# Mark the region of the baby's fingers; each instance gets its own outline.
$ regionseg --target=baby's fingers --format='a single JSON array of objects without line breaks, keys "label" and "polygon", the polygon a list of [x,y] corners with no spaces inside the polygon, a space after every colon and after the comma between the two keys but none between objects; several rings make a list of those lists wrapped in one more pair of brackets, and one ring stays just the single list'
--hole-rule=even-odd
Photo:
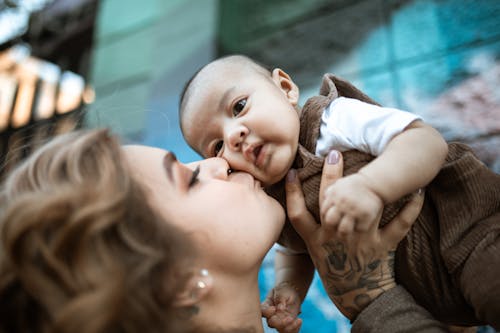
[{"label": "baby's fingers", "polygon": [[345,237],[349,236],[353,233],[356,221],[351,217],[347,215],[344,215],[339,223],[337,231],[340,236]]},{"label": "baby's fingers", "polygon": [[266,318],[270,318],[272,316],[276,314],[276,308],[270,298],[266,298],[260,305],[262,316]]},{"label": "baby's fingers", "polygon": [[336,232],[340,223],[342,219],[343,215],[342,211],[336,206],[332,204],[331,206],[327,207],[323,207],[321,214],[321,223],[324,229],[327,234],[331,234],[332,232]]},{"label": "baby's fingers", "polygon": [[300,330],[302,324],[302,320],[299,318],[297,318],[294,320],[282,330],[279,330],[280,333],[298,333]]},{"label": "baby's fingers", "polygon": [[284,314],[277,314],[269,318],[267,322],[269,327],[273,328],[277,330],[281,333],[294,333],[298,332],[302,324],[302,320],[298,318],[293,318],[292,316]]},{"label": "baby's fingers", "polygon": [[274,328],[281,332],[281,331],[285,329],[287,325],[291,324],[294,320],[290,315],[285,315],[281,313],[276,313],[276,314],[267,319],[268,326],[272,328]]}]

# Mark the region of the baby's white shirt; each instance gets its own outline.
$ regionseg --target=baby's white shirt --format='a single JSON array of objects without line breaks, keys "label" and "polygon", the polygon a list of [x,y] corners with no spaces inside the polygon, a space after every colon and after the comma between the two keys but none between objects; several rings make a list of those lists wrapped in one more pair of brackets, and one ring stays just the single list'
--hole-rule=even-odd
[{"label": "baby's white shirt", "polygon": [[327,106],[322,115],[321,120],[320,134],[316,146],[316,155],[321,156],[325,156],[332,148],[342,152],[353,149],[361,151],[376,156],[380,155],[392,138],[403,131],[410,123],[421,118],[412,113],[393,108],[383,107],[371,104],[355,99],[343,97],[338,97]]}]

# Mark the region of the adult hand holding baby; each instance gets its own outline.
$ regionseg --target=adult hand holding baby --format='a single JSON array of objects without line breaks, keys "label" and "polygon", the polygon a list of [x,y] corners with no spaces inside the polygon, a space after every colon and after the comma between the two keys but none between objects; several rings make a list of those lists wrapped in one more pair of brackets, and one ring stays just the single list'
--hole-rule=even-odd
[{"label": "adult hand holding baby", "polygon": [[[318,225],[306,207],[300,183],[292,169],[287,176],[286,191],[288,217],[296,230],[306,243],[309,253],[320,276],[324,286],[329,296],[343,314],[352,320],[377,297],[396,286],[394,271],[394,252],[399,242],[404,238],[421,209],[423,202],[423,195],[416,195],[400,212],[393,220],[382,228],[378,228],[378,224],[372,225],[366,232],[338,233],[338,224],[329,223],[327,219]],[[320,191],[320,211],[325,203],[325,190],[343,176],[343,159],[339,152],[333,151],[329,154],[336,154],[338,158],[326,158],[322,176]]]}]

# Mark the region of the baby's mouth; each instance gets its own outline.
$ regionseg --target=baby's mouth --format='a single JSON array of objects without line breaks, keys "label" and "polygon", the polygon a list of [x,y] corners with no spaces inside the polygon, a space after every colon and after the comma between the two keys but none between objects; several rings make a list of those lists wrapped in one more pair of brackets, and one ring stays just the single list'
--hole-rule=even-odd
[{"label": "baby's mouth", "polygon": [[263,163],[262,158],[263,160],[263,155],[265,152],[264,144],[254,144],[246,148],[243,152],[245,159],[250,163],[251,163],[257,167],[259,167],[259,165]]},{"label": "baby's mouth", "polygon": [[262,145],[258,145],[260,146],[255,147],[253,151],[255,163],[257,163],[259,155],[263,146]]},{"label": "baby's mouth", "polygon": [[253,154],[254,152],[254,163],[257,168],[262,168],[265,163],[267,151],[266,146],[263,144],[262,144],[254,148]]}]

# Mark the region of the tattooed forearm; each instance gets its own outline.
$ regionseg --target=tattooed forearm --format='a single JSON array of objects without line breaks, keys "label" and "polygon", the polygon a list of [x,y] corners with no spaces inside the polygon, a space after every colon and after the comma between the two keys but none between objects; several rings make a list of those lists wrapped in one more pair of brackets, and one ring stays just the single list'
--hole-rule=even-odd
[{"label": "tattooed forearm", "polygon": [[394,282],[394,253],[392,250],[389,254],[379,255],[374,252],[361,255],[354,255],[349,253],[345,244],[340,241],[331,241],[324,244],[323,248],[326,252],[326,256],[323,263],[319,263],[318,269],[322,270],[321,275],[326,289],[329,295],[345,314],[351,317],[358,313],[369,304],[372,300],[383,292],[389,284]]}]

